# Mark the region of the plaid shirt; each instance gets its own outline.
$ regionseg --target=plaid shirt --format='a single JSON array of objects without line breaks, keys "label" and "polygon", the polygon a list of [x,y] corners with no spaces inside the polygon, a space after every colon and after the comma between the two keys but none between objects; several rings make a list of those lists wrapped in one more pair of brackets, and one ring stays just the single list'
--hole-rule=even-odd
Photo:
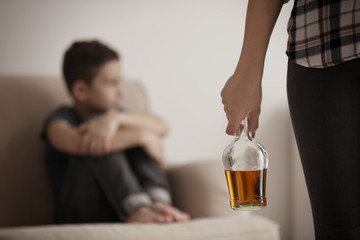
[{"label": "plaid shirt", "polygon": [[294,4],[288,24],[288,44],[286,53],[290,60],[300,65],[308,67],[321,68],[335,65],[344,61],[356,58],[360,56],[360,0],[295,0]]}]

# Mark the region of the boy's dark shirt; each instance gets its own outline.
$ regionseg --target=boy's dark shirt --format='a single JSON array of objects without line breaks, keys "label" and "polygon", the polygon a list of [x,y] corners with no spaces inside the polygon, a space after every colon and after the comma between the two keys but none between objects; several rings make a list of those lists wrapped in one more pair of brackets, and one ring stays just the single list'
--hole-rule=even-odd
[{"label": "boy's dark shirt", "polygon": [[41,133],[41,137],[45,143],[45,153],[44,157],[45,163],[50,180],[51,187],[53,191],[55,199],[58,200],[68,165],[70,154],[64,153],[56,149],[52,146],[47,138],[46,133],[48,127],[50,123],[56,120],[64,120],[68,122],[72,126],[76,127],[84,122],[78,115],[73,107],[65,106],[61,106],[54,111],[49,114],[45,120],[42,129]]},{"label": "boy's dark shirt", "polygon": [[[69,106],[60,106],[55,110],[48,115],[45,120],[41,132],[41,137],[45,144],[45,151],[44,158],[47,171],[49,176],[51,187],[53,191],[56,202],[59,199],[61,190],[63,184],[69,161],[71,155],[67,153],[64,153],[56,149],[52,146],[47,138],[46,133],[48,127],[50,123],[56,120],[64,120],[68,122],[71,126],[76,127],[80,125],[84,122],[81,118],[76,112],[74,108]],[[117,111],[124,111],[123,107],[119,107]],[[100,115],[95,113],[93,117],[99,116]]]}]

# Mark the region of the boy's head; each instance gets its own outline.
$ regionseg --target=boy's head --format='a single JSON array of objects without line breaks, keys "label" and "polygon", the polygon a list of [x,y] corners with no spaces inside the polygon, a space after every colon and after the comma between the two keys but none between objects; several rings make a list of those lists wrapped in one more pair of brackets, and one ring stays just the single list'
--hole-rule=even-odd
[{"label": "boy's head", "polygon": [[63,64],[63,73],[66,84],[69,90],[73,96],[76,102],[82,103],[82,105],[95,111],[105,111],[111,108],[117,107],[121,94],[120,84],[121,80],[119,56],[115,51],[98,41],[79,41],[73,43],[65,52]]}]

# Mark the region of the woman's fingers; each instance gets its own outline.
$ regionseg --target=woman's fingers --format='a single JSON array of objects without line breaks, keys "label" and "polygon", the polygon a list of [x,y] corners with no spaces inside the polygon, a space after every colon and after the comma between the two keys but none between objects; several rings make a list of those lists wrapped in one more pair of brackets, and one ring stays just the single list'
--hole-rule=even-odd
[{"label": "woman's fingers", "polygon": [[[226,108],[225,110],[228,121],[227,130],[226,128],[226,133],[230,135],[235,135],[237,132],[240,126],[242,121],[246,116],[246,114],[242,112],[236,111],[226,111]],[[243,129],[240,129],[240,133],[241,131]]]},{"label": "woman's fingers", "polygon": [[259,124],[260,107],[253,111],[248,115],[244,113],[228,112],[226,112],[228,120],[228,124],[227,126],[226,133],[230,135],[236,135],[237,133],[241,133],[243,129],[243,127],[241,123],[246,116],[248,116],[248,123],[247,121],[248,127],[248,131],[251,132],[252,136],[255,137],[255,133],[258,128]]},{"label": "woman's fingers", "polygon": [[250,113],[248,121],[248,131],[251,132],[253,138],[254,136],[255,138],[255,133],[258,128],[259,124],[259,122],[260,108]]},{"label": "woman's fingers", "polygon": [[233,121],[229,121],[229,122],[226,129],[226,133],[230,135],[235,135],[237,130],[238,130],[241,121],[235,120],[231,120]]}]

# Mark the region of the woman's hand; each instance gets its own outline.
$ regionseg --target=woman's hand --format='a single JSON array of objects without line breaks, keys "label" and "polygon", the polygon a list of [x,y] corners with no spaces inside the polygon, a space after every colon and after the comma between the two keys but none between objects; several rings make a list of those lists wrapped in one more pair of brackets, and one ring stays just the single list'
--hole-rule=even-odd
[{"label": "woman's hand", "polygon": [[222,100],[228,121],[226,133],[234,136],[242,121],[248,115],[248,129],[254,137],[258,127],[259,117],[261,109],[262,91],[261,84],[262,70],[246,68],[240,65],[240,69],[245,69],[236,71],[227,81],[221,93]]}]

